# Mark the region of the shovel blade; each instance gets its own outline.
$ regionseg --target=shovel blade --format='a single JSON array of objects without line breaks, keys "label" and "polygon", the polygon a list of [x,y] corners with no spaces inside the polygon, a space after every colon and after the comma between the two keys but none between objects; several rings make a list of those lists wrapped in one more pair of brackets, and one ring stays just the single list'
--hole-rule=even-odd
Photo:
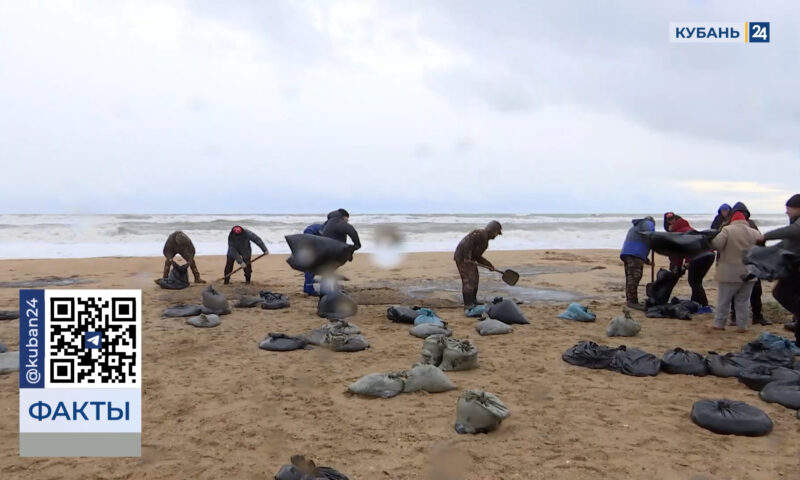
[{"label": "shovel blade", "polygon": [[508,269],[503,272],[502,279],[505,283],[511,286],[515,286],[519,279],[519,275],[517,272],[510,269]]}]

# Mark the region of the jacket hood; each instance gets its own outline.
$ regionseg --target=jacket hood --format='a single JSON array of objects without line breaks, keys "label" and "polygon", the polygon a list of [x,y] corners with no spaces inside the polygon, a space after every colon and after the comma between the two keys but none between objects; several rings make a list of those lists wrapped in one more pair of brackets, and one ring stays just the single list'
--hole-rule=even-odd
[{"label": "jacket hood", "polygon": [[647,216],[642,218],[636,219],[632,219],[632,223],[635,227],[639,224],[644,221],[649,221],[655,225],[655,221],[653,217],[651,216]]},{"label": "jacket hood", "polygon": [[337,209],[328,213],[327,218],[329,220],[334,218],[338,218],[342,217],[342,215],[341,211]]},{"label": "jacket hood", "polygon": [[725,203],[723,203],[718,209],[717,214],[721,214],[721,211],[726,210],[731,210],[731,206],[729,204]]},{"label": "jacket hood", "polygon": [[693,229],[692,228],[688,221],[680,217],[678,217],[674,222],[672,228],[672,232],[685,232]]},{"label": "jacket hood", "polygon": [[745,219],[749,219],[751,214],[750,213],[750,212],[746,206],[743,202],[736,202],[731,210],[731,218],[736,212],[740,212],[744,215]]}]

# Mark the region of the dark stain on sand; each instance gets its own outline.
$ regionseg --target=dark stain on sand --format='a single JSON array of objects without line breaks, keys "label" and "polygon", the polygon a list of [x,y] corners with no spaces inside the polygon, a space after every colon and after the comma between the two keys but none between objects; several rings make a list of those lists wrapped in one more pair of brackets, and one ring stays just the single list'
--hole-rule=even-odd
[{"label": "dark stain on sand", "polygon": [[91,280],[83,278],[74,275],[69,277],[59,277],[53,276],[45,277],[29,280],[20,281],[0,282],[0,288],[25,288],[48,287],[67,286],[85,284],[94,282]]}]

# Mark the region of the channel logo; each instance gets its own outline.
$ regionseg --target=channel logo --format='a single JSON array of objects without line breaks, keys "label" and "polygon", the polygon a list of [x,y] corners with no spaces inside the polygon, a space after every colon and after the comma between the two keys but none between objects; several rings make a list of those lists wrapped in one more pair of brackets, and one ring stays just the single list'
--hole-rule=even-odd
[{"label": "channel logo", "polygon": [[728,23],[693,22],[695,23],[669,23],[670,42],[675,43],[770,43],[770,22],[750,22]]}]

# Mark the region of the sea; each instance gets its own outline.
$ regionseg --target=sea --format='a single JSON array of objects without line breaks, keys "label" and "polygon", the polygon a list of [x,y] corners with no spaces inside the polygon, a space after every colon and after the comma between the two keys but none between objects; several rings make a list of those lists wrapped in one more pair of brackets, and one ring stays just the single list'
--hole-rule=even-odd
[{"label": "sea", "polygon": [[[271,253],[289,253],[284,236],[302,232],[307,225],[324,221],[325,214],[152,214],[86,215],[0,214],[0,259],[42,258],[80,258],[122,256],[161,256],[166,237],[175,230],[181,230],[188,234],[195,244],[198,255],[224,255],[227,250],[227,235],[233,225],[239,224],[257,233],[266,243]],[[503,226],[503,234],[490,244],[492,250],[553,249],[616,249],[620,247],[633,218],[641,218],[645,214],[354,214],[349,221],[359,231],[364,252],[376,252],[388,248],[404,252],[452,252],[460,239],[471,230],[482,227],[490,220],[498,220]],[[763,231],[785,225],[787,220],[784,214],[753,214],[753,218]],[[682,215],[698,230],[708,228],[713,218],[710,214]],[[662,230],[662,214],[650,214],[656,219],[657,229]]]}]

